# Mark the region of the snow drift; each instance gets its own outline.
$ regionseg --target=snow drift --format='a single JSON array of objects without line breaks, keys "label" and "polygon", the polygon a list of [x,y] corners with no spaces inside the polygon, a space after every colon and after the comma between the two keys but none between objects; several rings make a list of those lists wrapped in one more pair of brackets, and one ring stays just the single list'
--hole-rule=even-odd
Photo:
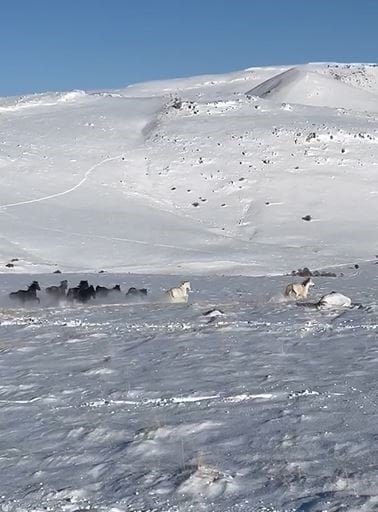
[{"label": "snow drift", "polygon": [[322,74],[313,70],[309,67],[304,66],[300,67],[292,68],[265,81],[247,92],[248,95],[257,96],[271,99],[277,102],[287,102],[312,106],[318,106],[322,107],[351,109],[365,111],[378,112],[378,99],[376,95],[371,92],[362,89],[349,84],[341,80],[340,76]]}]

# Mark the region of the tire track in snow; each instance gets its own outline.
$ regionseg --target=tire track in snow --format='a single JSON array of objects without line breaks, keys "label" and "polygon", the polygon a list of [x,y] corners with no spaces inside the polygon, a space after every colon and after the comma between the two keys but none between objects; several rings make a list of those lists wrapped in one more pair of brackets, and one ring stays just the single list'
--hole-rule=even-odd
[{"label": "tire track in snow", "polygon": [[82,186],[87,180],[94,170],[106,163],[111,161],[116,160],[124,156],[124,153],[120,153],[122,154],[112,157],[106,158],[99,162],[95,164],[86,171],[83,178],[75,185],[67,190],[49,195],[34,199],[19,202],[0,205],[0,209],[2,209],[40,202],[63,196],[72,192],[76,190]]}]

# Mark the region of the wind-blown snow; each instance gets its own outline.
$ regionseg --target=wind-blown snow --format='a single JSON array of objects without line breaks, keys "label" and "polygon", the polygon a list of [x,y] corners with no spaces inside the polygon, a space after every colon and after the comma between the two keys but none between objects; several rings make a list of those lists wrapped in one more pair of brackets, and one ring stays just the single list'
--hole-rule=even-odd
[{"label": "wind-blown snow", "polygon": [[[378,507],[377,395],[375,382],[378,368],[377,336],[378,144],[378,67],[372,64],[315,64],[251,69],[233,73],[138,84],[120,90],[56,92],[0,99],[0,509],[5,512],[95,512],[317,512],[324,511],[373,512]],[[123,292],[82,304],[52,301],[44,289],[65,279],[74,287],[82,279],[110,287],[120,283]],[[336,277],[314,275],[310,297],[297,303],[282,296],[288,283],[304,279],[287,273],[306,266],[314,269],[329,268]],[[8,298],[9,292],[24,288],[35,278],[41,283],[40,303],[24,308]],[[183,280],[191,280],[189,304],[168,304],[163,292]],[[352,307],[321,309],[315,304],[332,290],[351,298]],[[147,299],[131,302],[124,294],[132,286],[148,289]]]},{"label": "wind-blown snow", "polygon": [[[6,293],[24,283],[24,276],[10,276],[2,280],[0,324],[1,340],[0,430],[1,434],[0,483],[4,511],[65,510],[185,512],[201,510],[206,512],[301,511],[340,510],[373,512],[377,505],[377,398],[375,378],[378,369],[377,330],[376,265],[370,263],[357,270],[343,267],[344,278],[317,278],[310,304],[337,285],[339,290],[352,296],[363,307],[324,311],[283,299],[282,292],[291,278],[231,278],[211,277],[193,278],[190,305],[162,303],[163,290],[175,284],[175,278],[127,275],[88,275],[89,282],[111,285],[119,281],[124,291],[130,284],[149,288],[149,302],[132,304],[119,297],[105,304],[98,300],[86,305],[51,306],[42,290],[40,306],[23,310],[7,303]],[[61,278],[45,274],[37,277],[43,287]],[[224,314],[211,317],[202,314],[216,306]],[[77,280],[77,275],[65,275],[73,285]]]}]

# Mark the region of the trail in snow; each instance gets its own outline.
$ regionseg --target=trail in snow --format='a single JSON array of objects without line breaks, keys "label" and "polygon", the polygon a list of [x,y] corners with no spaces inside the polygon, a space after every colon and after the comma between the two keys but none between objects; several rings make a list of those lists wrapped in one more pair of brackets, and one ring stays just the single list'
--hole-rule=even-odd
[{"label": "trail in snow", "polygon": [[95,170],[102,165],[108,162],[116,160],[122,157],[125,153],[122,153],[116,156],[104,159],[91,167],[86,171],[83,178],[75,185],[67,190],[38,198],[19,202],[0,205],[0,209],[2,209],[36,203],[48,200],[66,195],[80,188],[87,180],[94,170]]}]

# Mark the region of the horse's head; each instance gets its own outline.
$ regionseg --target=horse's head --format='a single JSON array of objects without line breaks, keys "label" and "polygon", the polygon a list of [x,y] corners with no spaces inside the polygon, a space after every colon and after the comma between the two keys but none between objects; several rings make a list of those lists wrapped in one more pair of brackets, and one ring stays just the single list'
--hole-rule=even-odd
[{"label": "horse's head", "polygon": [[86,280],[81,280],[79,284],[79,286],[81,289],[86,288],[90,287],[89,286],[88,281]]},{"label": "horse's head", "polygon": [[303,286],[307,286],[309,288],[315,285],[315,284],[311,278],[308,278],[304,280],[302,284]]},{"label": "horse's head", "polygon": [[113,289],[113,290],[117,291],[121,291],[120,286],[119,284],[118,284],[114,286]]},{"label": "horse's head", "polygon": [[61,280],[60,286],[65,289],[68,287],[68,282],[67,280],[63,280],[62,282]]},{"label": "horse's head", "polygon": [[29,290],[40,290],[40,287],[38,281],[33,281],[31,285],[29,286]]},{"label": "horse's head", "polygon": [[185,281],[181,283],[180,288],[181,288],[185,291],[187,292],[191,291],[191,286],[189,281]]}]

